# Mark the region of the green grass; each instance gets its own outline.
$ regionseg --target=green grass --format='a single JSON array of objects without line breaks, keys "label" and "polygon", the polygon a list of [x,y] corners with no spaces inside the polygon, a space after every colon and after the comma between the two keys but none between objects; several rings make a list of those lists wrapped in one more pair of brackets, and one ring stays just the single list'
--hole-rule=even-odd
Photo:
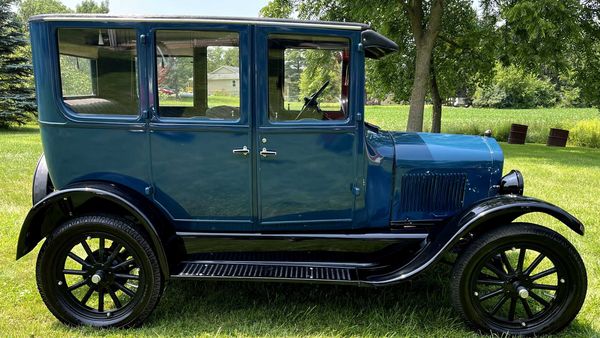
[{"label": "green grass", "polygon": [[[19,261],[14,260],[16,245],[21,223],[30,207],[31,176],[41,149],[37,127],[29,127],[0,132],[0,336],[72,337],[77,336],[286,336],[422,336],[451,337],[475,336],[451,308],[449,297],[449,267],[440,264],[412,282],[382,289],[296,284],[192,282],[177,281],[169,283],[160,305],[142,328],[123,330],[97,330],[89,328],[69,328],[59,323],[44,306],[36,289],[34,272],[37,249]],[[548,225],[566,235],[576,246],[585,260],[589,276],[589,290],[584,308],[576,320],[562,335],[566,337],[579,336],[600,336],[600,250],[600,201],[597,196],[600,185],[600,150],[573,147],[564,149],[550,148],[540,145],[517,146],[502,144],[507,159],[505,169],[518,168],[524,173],[526,181],[526,194],[547,200],[563,207],[581,219],[587,226],[586,236],[580,237],[550,218],[536,215],[530,216],[527,220]],[[399,122],[388,120],[383,123],[386,128],[405,124],[399,116]],[[474,110],[456,110],[457,116]]]}]

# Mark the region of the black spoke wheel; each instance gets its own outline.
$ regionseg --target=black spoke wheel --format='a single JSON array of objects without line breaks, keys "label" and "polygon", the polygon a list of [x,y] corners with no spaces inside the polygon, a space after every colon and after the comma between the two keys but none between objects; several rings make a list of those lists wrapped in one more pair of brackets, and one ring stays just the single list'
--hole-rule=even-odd
[{"label": "black spoke wheel", "polygon": [[49,236],[39,254],[37,268],[38,287],[44,301],[53,314],[63,322],[73,325],[81,325],[126,327],[139,325],[152,312],[160,297],[163,282],[155,255],[140,229],[122,219],[104,216],[84,216],[72,220],[59,227]]},{"label": "black spoke wheel", "polygon": [[468,321],[481,330],[513,334],[541,334],[555,332],[563,328],[573,320],[583,304],[587,288],[587,280],[585,268],[581,259],[575,249],[564,237],[549,229],[532,224],[517,223],[492,230],[474,241],[457,260],[453,273],[452,295],[454,306]]}]

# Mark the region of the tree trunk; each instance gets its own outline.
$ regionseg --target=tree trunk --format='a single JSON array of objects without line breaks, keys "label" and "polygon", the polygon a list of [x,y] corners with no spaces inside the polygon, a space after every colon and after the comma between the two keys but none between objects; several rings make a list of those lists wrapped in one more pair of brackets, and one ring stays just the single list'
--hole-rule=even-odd
[{"label": "tree trunk", "polygon": [[407,127],[407,131],[422,131],[423,127],[423,120],[425,100],[430,80],[431,49],[426,46],[417,44],[415,67],[415,73],[410,100],[410,106]]},{"label": "tree trunk", "polygon": [[431,68],[431,95],[433,103],[432,124],[431,128],[431,132],[436,133],[440,133],[441,131],[442,103],[442,98],[441,98],[437,81],[436,73],[434,65],[432,63]]},{"label": "tree trunk", "polygon": [[423,0],[403,0],[402,4],[409,19],[416,47],[415,74],[411,95],[407,131],[422,131],[423,127],[423,119],[425,99],[430,81],[430,64],[434,45],[441,29],[442,18],[444,5],[444,0],[431,0],[431,7],[428,22],[424,22]]}]

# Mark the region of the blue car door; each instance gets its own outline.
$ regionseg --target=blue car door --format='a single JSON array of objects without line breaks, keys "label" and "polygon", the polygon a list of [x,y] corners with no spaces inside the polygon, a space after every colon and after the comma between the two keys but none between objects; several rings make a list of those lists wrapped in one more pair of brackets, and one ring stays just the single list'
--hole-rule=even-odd
[{"label": "blue car door", "polygon": [[150,99],[150,124],[151,172],[154,188],[153,197],[170,215],[175,223],[178,231],[251,231],[253,227],[253,184],[251,144],[251,125],[252,109],[250,89],[250,27],[246,25],[166,23],[150,27],[150,38],[149,59],[152,65],[150,73],[152,80]]},{"label": "blue car door", "polygon": [[255,113],[257,122],[255,136],[257,184],[256,188],[258,229],[272,231],[289,231],[346,229],[352,227],[356,196],[360,194],[360,169],[357,165],[357,149],[362,145],[357,120],[358,101],[352,99],[357,91],[359,67],[363,60],[352,42],[359,32],[330,29],[271,27],[256,27],[256,99]]}]

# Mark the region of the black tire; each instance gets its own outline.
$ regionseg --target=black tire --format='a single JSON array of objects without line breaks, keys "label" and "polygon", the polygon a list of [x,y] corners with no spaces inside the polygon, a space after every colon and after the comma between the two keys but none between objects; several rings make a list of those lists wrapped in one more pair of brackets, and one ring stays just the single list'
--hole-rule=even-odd
[{"label": "black tire", "polygon": [[61,225],[48,236],[38,255],[36,274],[38,289],[45,304],[57,319],[68,325],[86,325],[98,327],[130,327],[139,326],[151,313],[159,301],[163,287],[163,280],[156,256],[144,234],[134,225],[123,219],[110,216],[81,216],[73,219]]},{"label": "black tire", "polygon": [[523,223],[514,223],[491,230],[473,241],[458,258],[453,269],[452,276],[451,296],[454,307],[473,327],[485,332],[493,332],[501,334],[530,335],[548,334],[562,330],[576,317],[584,302],[587,289],[587,277],[584,263],[574,247],[561,235],[547,228],[533,224]]}]

